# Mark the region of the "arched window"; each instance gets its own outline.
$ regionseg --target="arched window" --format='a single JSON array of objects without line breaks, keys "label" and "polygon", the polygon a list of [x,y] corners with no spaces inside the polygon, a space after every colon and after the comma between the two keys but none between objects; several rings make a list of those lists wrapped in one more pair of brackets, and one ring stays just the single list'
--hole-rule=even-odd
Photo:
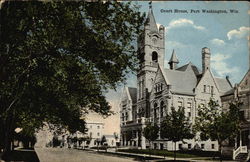
[{"label": "arched window", "polygon": [[164,107],[164,103],[165,102],[161,101],[160,106],[160,116],[163,117]]},{"label": "arched window", "polygon": [[157,105],[158,107],[157,103],[154,103],[154,118],[158,117],[157,116]]},{"label": "arched window", "polygon": [[158,62],[158,53],[155,51],[153,51],[152,54],[152,61],[157,62]]}]

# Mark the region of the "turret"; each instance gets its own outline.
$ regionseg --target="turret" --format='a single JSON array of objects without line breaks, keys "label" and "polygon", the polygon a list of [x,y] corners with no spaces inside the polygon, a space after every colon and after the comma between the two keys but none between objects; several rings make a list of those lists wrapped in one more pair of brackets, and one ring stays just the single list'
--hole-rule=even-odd
[{"label": "turret", "polygon": [[178,60],[174,50],[173,49],[172,55],[168,64],[170,65],[170,69],[173,70],[175,70],[177,67],[178,62],[179,64],[179,60]]},{"label": "turret", "polygon": [[211,56],[210,49],[206,47],[202,48],[202,73],[204,74],[206,70],[210,69],[210,58]]}]

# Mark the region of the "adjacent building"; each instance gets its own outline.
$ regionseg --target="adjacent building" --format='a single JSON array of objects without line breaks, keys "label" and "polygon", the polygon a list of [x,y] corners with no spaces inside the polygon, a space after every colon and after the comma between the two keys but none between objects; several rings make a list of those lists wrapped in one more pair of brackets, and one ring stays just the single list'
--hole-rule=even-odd
[{"label": "adjacent building", "polygon": [[[239,108],[240,114],[240,121],[241,119],[240,127],[240,131],[238,135],[235,140],[231,141],[229,141],[223,149],[224,149],[225,154],[233,155],[233,159],[241,158],[242,160],[246,160],[247,156],[250,157],[250,68],[248,71],[240,82],[241,83],[237,84],[230,90],[221,97],[222,107],[223,105],[223,111],[227,111],[229,108],[231,103],[239,103],[240,105],[240,110]],[[249,65],[250,63],[250,58],[249,60]]]},{"label": "adjacent building", "polygon": [[[186,116],[194,124],[197,113],[198,106],[206,106],[211,98],[218,102],[221,106],[221,97],[231,90],[232,86],[228,77],[222,78],[215,77],[211,71],[210,64],[211,52],[209,48],[205,47],[201,49],[202,61],[202,70],[190,62],[179,67],[179,61],[176,52],[173,50],[169,64],[169,68],[164,68],[165,42],[165,27],[161,24],[158,28],[153,14],[152,7],[150,7],[146,22],[144,26],[144,33],[140,36],[138,44],[138,57],[140,61],[140,66],[137,72],[137,87],[125,87],[122,96],[120,107],[121,131],[121,145],[124,146],[145,148],[152,147],[150,148],[173,150],[174,146],[173,142],[164,140],[159,137],[151,146],[149,144],[143,136],[142,131],[145,126],[145,122],[149,121],[160,125],[160,123],[170,111],[172,106],[176,108],[184,107]],[[177,146],[177,150],[181,148],[191,149],[199,147],[203,150],[216,151],[218,150],[218,145],[217,141],[201,141],[198,136],[193,139],[184,141],[187,143],[178,142]]]}]

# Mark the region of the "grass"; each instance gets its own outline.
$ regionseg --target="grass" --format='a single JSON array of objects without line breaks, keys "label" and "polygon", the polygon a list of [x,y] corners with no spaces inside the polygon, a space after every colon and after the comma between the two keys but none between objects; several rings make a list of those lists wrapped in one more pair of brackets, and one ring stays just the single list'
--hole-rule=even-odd
[{"label": "grass", "polygon": [[[132,153],[143,154],[147,154],[154,155],[163,156],[170,157],[174,157],[174,153],[173,151],[161,150],[154,150],[146,149],[142,150],[138,149],[120,149],[117,151],[124,152]],[[190,158],[199,157],[199,156],[192,154],[188,154],[184,153],[176,152],[176,157],[179,158]]]},{"label": "grass", "polygon": [[33,150],[35,149],[21,149],[19,150],[15,150],[11,152],[10,153],[9,155],[5,155],[3,156],[3,160],[8,161],[16,161],[31,162],[39,162],[38,156],[37,155],[35,151]]}]

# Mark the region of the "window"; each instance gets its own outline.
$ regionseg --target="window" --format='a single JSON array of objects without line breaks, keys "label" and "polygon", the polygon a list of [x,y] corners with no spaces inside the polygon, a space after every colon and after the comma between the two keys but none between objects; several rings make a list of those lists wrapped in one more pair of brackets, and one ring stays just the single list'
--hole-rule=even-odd
[{"label": "window", "polygon": [[92,125],[90,125],[90,128],[92,128]]},{"label": "window", "polygon": [[163,83],[158,83],[156,84],[155,84],[154,88],[156,93],[159,92],[163,91]]},{"label": "window", "polygon": [[211,144],[211,148],[214,149],[215,147],[215,145],[213,144]]},{"label": "window", "polygon": [[214,88],[215,87],[211,86],[211,93],[213,96],[214,92]]},{"label": "window", "polygon": [[100,126],[97,126],[97,129],[100,129]]},{"label": "window", "polygon": [[191,117],[191,103],[189,101],[187,104],[187,110],[186,108],[187,113],[187,117]]},{"label": "window", "polygon": [[206,85],[204,85],[204,87],[203,91],[206,92]]},{"label": "window", "polygon": [[154,118],[158,117],[157,116],[157,110],[156,109],[158,105],[157,104],[156,102],[154,105]]},{"label": "window", "polygon": [[158,55],[156,51],[155,51],[153,52],[152,53],[152,61],[154,62],[158,62]]},{"label": "window", "polygon": [[204,149],[205,148],[205,144],[201,144],[201,149]]},{"label": "window", "polygon": [[89,136],[92,137],[92,132],[91,133],[90,131]]},{"label": "window", "polygon": [[100,133],[98,131],[97,136],[100,136]]},{"label": "window", "polygon": [[154,143],[154,149],[157,149],[157,143]]},{"label": "window", "polygon": [[191,149],[192,145],[190,144],[188,144],[188,149]]},{"label": "window", "polygon": [[183,107],[182,104],[182,102],[180,101],[178,101],[178,107],[179,109]]},{"label": "window", "polygon": [[162,143],[160,143],[160,150],[163,150],[164,148],[164,144]]},{"label": "window", "polygon": [[164,103],[165,102],[161,101],[160,106],[160,117],[163,117],[164,107]]},{"label": "window", "polygon": [[210,87],[211,86],[207,85],[207,89],[206,92],[209,93],[210,93]]},{"label": "window", "polygon": [[182,144],[179,144],[179,149],[183,149]]}]

